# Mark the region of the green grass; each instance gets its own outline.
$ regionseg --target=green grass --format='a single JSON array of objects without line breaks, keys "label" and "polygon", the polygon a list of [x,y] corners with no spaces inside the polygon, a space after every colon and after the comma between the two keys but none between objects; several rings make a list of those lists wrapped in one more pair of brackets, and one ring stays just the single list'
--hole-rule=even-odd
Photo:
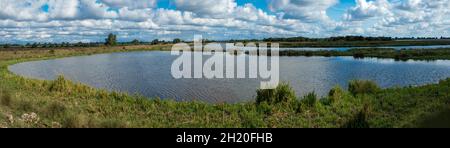
[{"label": "green grass", "polygon": [[364,80],[352,80],[354,81],[350,81],[348,88],[350,93],[354,94],[352,95],[365,94],[376,94],[380,89],[380,88],[375,82]]},{"label": "green grass", "polygon": [[202,127],[209,128],[214,127],[237,128],[265,128],[269,127],[280,128],[302,127],[311,128],[334,128],[347,127],[351,128],[368,127],[374,128],[383,127],[423,127],[424,123],[430,122],[434,123],[435,116],[441,116],[442,112],[449,108],[450,100],[450,79],[444,80],[437,84],[415,87],[380,89],[374,89],[374,84],[364,81],[356,81],[365,83],[354,85],[354,89],[346,90],[337,87],[330,91],[329,96],[319,98],[315,93],[305,94],[296,94],[289,85],[284,83],[273,90],[259,90],[254,102],[231,104],[211,104],[200,102],[178,102],[170,100],[152,99],[140,96],[102,90],[69,81],[62,76],[53,81],[47,81],[28,79],[15,75],[7,70],[7,65],[33,60],[39,60],[70,56],[110,52],[135,51],[120,49],[115,50],[93,49],[91,50],[56,50],[52,52],[39,50],[21,51],[1,51],[0,66],[0,127],[52,128],[92,128],[149,127],[153,128],[166,127],[180,128],[185,127]]}]

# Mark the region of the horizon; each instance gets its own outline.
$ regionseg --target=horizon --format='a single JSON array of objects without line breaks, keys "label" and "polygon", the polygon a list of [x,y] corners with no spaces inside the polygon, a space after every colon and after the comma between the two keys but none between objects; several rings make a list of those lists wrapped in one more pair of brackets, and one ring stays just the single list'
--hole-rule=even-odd
[{"label": "horizon", "polygon": [[[378,36],[355,36],[348,35],[344,36],[339,36],[321,37],[313,38],[301,36],[285,37],[279,37],[281,38],[274,37],[270,37],[258,39],[251,39],[253,38],[245,39],[231,39],[217,40],[203,39],[209,42],[225,42],[229,41],[230,42],[235,41],[233,42],[246,41],[263,41],[267,39],[283,39],[296,38],[300,38],[313,39],[311,40],[317,39],[317,40],[334,38],[343,37],[354,37],[375,38],[390,38],[395,41],[396,40],[450,40],[450,37],[443,36],[439,37],[422,37],[418,36],[414,37],[400,37]],[[80,43],[89,44],[104,44],[107,37],[107,35],[105,35],[103,41],[84,42],[80,41],[76,42],[65,41],[59,42],[32,42],[10,43],[6,43],[0,42],[0,45],[18,45],[39,44],[67,44],[65,43],[74,44]],[[118,43],[131,43],[135,40],[139,41],[139,43],[150,43],[155,40],[156,40],[161,43],[170,43],[174,41],[172,40],[179,39],[181,38],[176,38],[168,40],[152,39],[154,40],[142,40],[134,39],[123,41],[125,40],[120,40],[120,37],[118,37]],[[186,40],[180,40],[183,42],[194,42],[194,40],[190,39]]]},{"label": "horizon", "polygon": [[81,42],[88,43],[103,42],[106,35],[110,33],[118,34],[119,42],[126,42],[136,39],[143,41],[151,41],[155,39],[170,41],[176,38],[187,40],[191,39],[195,34],[202,35],[208,39],[217,41],[296,37],[323,38],[338,36],[365,36],[402,38],[415,37],[450,37],[450,0],[437,0],[431,1],[417,0],[268,0],[134,0],[113,1],[109,0],[66,0],[62,1],[48,0],[25,0],[18,2],[14,0],[0,0],[5,6],[0,12],[0,43],[11,44],[22,44],[38,42],[47,43],[54,43],[69,42],[74,43]]}]

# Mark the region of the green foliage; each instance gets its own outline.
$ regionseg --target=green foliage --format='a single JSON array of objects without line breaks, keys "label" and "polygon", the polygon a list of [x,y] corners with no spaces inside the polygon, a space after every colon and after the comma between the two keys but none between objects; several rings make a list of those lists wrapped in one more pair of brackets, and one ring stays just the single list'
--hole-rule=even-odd
[{"label": "green foliage", "polygon": [[135,45],[139,45],[140,43],[140,41],[136,39],[135,38],[132,42],[131,40],[131,44]]},{"label": "green foliage", "polygon": [[45,116],[52,118],[56,117],[60,117],[66,114],[67,108],[65,105],[59,102],[53,102],[45,108],[43,112]]},{"label": "green foliage", "polygon": [[14,107],[16,107],[14,108],[21,111],[30,112],[31,112],[35,110],[36,108],[35,103],[29,100],[22,99],[18,99],[17,102]]},{"label": "green foliage", "polygon": [[281,83],[274,89],[261,89],[257,90],[257,94],[256,101],[257,104],[261,104],[263,102],[267,102],[265,103],[271,104],[288,103],[292,102],[296,100],[296,96],[294,91],[289,84],[285,83]]},{"label": "green foliage", "polygon": [[314,93],[316,92],[310,92],[312,93],[308,93],[306,96],[305,95],[301,101],[302,103],[303,104],[309,107],[314,107],[316,103],[318,100],[318,98],[316,94]]},{"label": "green foliage", "polygon": [[335,86],[337,87],[332,88],[329,93],[328,95],[328,99],[332,102],[331,103],[339,101],[339,99],[343,98],[345,94],[344,90],[339,86]]},{"label": "green foliage", "polygon": [[370,125],[368,121],[369,114],[369,110],[366,106],[364,109],[358,112],[355,116],[345,123],[342,127],[345,128],[370,128]]},{"label": "green foliage", "polygon": [[266,102],[261,102],[263,103],[260,103],[257,107],[258,112],[262,113],[266,115],[268,115],[272,114],[272,106],[270,105]]},{"label": "green foliage", "polygon": [[106,39],[105,40],[105,45],[110,46],[116,46],[117,44],[117,36],[114,34],[110,33]]},{"label": "green foliage", "polygon": [[156,45],[160,43],[161,42],[157,39],[154,39],[151,43],[152,45]]},{"label": "green foliage", "polygon": [[50,86],[49,90],[53,92],[66,92],[71,90],[71,86],[72,86],[70,81],[66,80],[61,74],[55,81],[54,80]]},{"label": "green foliage", "polygon": [[374,82],[373,81],[361,80],[354,80],[350,82],[348,87],[349,91],[350,92],[354,95],[361,94],[373,94],[377,93],[380,89],[378,85]]},{"label": "green foliage", "polygon": [[99,126],[99,127],[104,128],[126,128],[128,127],[127,124],[122,121],[115,119],[107,119],[109,120],[102,121]]},{"label": "green foliage", "polygon": [[[0,126],[5,127],[65,127],[69,128],[98,127],[178,127],[207,127],[230,128],[253,127],[261,128],[270,127],[280,128],[301,127],[309,128],[326,127],[347,127],[351,128],[364,127],[417,127],[421,122],[428,123],[436,123],[436,119],[448,116],[448,112],[440,114],[434,118],[425,118],[448,108],[450,87],[450,79],[443,80],[438,84],[433,84],[417,87],[412,87],[381,89],[372,85],[355,83],[351,90],[356,94],[365,93],[372,93],[368,95],[355,95],[338,87],[333,88],[325,98],[317,102],[318,96],[312,92],[296,102],[294,91],[287,85],[282,85],[272,90],[258,90],[257,102],[228,104],[211,104],[199,102],[179,102],[163,99],[151,99],[140,96],[132,96],[125,94],[100,90],[65,80],[62,76],[53,81],[45,81],[22,78],[7,71],[8,65],[26,61],[106,52],[123,51],[120,47],[109,47],[104,50],[95,49],[77,50],[60,50],[51,55],[48,50],[12,51],[0,51],[0,91],[0,99],[10,98],[10,103],[0,102]],[[36,123],[21,122],[21,115],[35,113],[40,121]],[[363,108],[370,105],[370,110]],[[14,119],[15,123],[11,123],[10,119]],[[424,55],[432,55],[425,52]],[[387,50],[381,52],[391,52]]]},{"label": "green foliage", "polygon": [[39,44],[35,43],[34,42],[31,46],[31,48],[35,48],[39,47]]},{"label": "green foliage", "polygon": [[65,128],[84,128],[89,127],[88,120],[85,116],[81,114],[77,114],[69,113],[70,114],[66,114],[64,117],[62,125]]},{"label": "green foliage", "polygon": [[252,110],[243,109],[241,112],[240,117],[242,127],[249,128],[255,128],[266,127],[266,124],[263,119],[261,114]]},{"label": "green foliage", "polygon": [[174,44],[179,43],[183,42],[182,41],[181,39],[177,38],[173,40],[173,42]]},{"label": "green foliage", "polygon": [[10,107],[12,104],[12,97],[9,91],[0,91],[0,104],[4,106]]},{"label": "green foliage", "polygon": [[314,38],[300,37],[280,38],[268,38],[263,40],[263,41],[268,42],[326,42],[331,42],[346,41],[350,42],[359,41],[390,41],[394,40],[390,37],[373,37],[353,36],[337,36],[339,37],[320,38]]}]

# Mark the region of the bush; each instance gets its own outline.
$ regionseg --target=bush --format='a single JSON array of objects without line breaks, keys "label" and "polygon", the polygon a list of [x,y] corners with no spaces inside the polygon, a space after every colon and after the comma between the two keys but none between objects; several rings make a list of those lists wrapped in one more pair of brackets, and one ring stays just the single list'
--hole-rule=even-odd
[{"label": "bush", "polygon": [[5,106],[9,106],[7,107],[11,106],[12,102],[12,98],[11,94],[7,91],[0,91],[1,95],[0,93],[0,101],[1,105]]},{"label": "bush", "polygon": [[255,111],[251,110],[249,110],[243,109],[245,110],[241,110],[240,117],[241,122],[241,126],[245,128],[260,128],[267,127],[267,123],[264,120],[263,116]]},{"label": "bush", "polygon": [[88,122],[85,116],[81,115],[70,114],[66,114],[64,117],[62,126],[65,128],[85,128],[89,127],[88,124]]},{"label": "bush", "polygon": [[63,104],[58,102],[54,102],[52,103],[48,106],[45,108],[44,112],[46,116],[51,117],[59,117],[65,114],[66,110],[66,106]]},{"label": "bush", "polygon": [[356,114],[355,116],[342,126],[342,128],[370,128],[370,125],[368,121],[367,120],[369,112],[367,108],[365,106],[365,108]]},{"label": "bush", "polygon": [[307,106],[310,107],[314,107],[318,99],[317,94],[316,96],[315,92],[311,92],[313,93],[310,93],[305,96],[304,97],[302,100],[302,104]]},{"label": "bush", "polygon": [[261,89],[257,90],[257,94],[256,101],[257,104],[262,104],[260,103],[266,102],[270,105],[271,104],[288,103],[296,100],[296,98],[295,91],[286,83],[281,83],[274,89]]},{"label": "bush", "polygon": [[268,104],[266,103],[268,102],[263,102],[257,106],[257,111],[266,115],[271,115],[272,113],[272,107]]},{"label": "bush", "polygon": [[109,120],[102,121],[99,126],[102,128],[126,128],[128,127],[127,124],[119,120],[115,119],[107,119]]},{"label": "bush", "polygon": [[353,95],[362,94],[374,94],[380,90],[379,86],[374,82],[372,81],[358,80],[354,80],[349,83],[349,93],[350,91]]},{"label": "bush", "polygon": [[58,78],[54,81],[52,83],[49,89],[50,91],[55,92],[64,92],[70,90],[71,82],[67,80],[62,76],[58,76]]},{"label": "bush", "polygon": [[18,110],[27,112],[31,112],[35,110],[35,106],[33,102],[27,100],[21,99],[19,101],[18,99],[17,105],[18,106],[16,106]]},{"label": "bush", "polygon": [[332,88],[329,93],[328,96],[329,99],[331,103],[337,102],[340,99],[344,97],[344,93],[345,93],[343,89],[341,87],[337,86],[333,88]]}]

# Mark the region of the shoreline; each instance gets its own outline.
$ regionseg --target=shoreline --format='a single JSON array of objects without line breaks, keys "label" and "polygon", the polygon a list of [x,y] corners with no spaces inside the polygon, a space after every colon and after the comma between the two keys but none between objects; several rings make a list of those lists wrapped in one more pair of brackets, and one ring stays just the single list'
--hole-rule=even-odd
[{"label": "shoreline", "polygon": [[[354,115],[364,108],[364,103],[356,99],[363,96],[353,96],[344,90],[339,98],[342,102],[329,105],[321,102],[323,98],[317,101],[315,107],[304,107],[303,103],[276,104],[267,106],[255,105],[251,102],[231,104],[209,104],[201,102],[178,102],[170,100],[150,99],[140,96],[131,96],[127,94],[106,91],[79,84],[61,78],[52,81],[28,79],[14,74],[8,70],[8,66],[12,64],[30,61],[41,60],[117,52],[146,51],[159,51],[152,47],[151,49],[122,50],[95,50],[73,51],[55,50],[53,54],[48,51],[40,51],[27,56],[9,57],[9,60],[0,59],[0,79],[7,84],[0,84],[1,99],[7,98],[4,92],[8,92],[11,100],[16,100],[8,106],[0,109],[0,127],[53,127],[52,123],[56,122],[62,127],[103,127],[107,126],[122,127],[316,127],[341,127],[353,119]],[[323,120],[326,124],[318,124],[322,122],[311,125],[304,121],[309,113],[303,111],[308,110],[316,113],[320,107],[325,111],[323,116],[334,116],[332,107],[339,111],[350,112],[336,117],[343,118],[339,120],[328,121],[323,117],[317,117],[313,120]],[[130,108],[132,112],[125,111],[118,117],[113,114],[105,114],[107,118],[97,116],[98,119],[92,118],[97,115],[89,113],[89,108],[80,109],[77,107],[80,103],[101,110],[116,112],[116,109],[107,109],[112,107]],[[31,123],[3,123],[8,121],[6,114],[18,117],[22,114],[30,112],[36,113],[42,117],[38,124]],[[383,89],[382,94],[388,95],[398,93],[394,90],[404,91],[411,89],[424,89],[437,87],[443,85],[448,79],[436,84],[428,84],[423,86]],[[424,108],[445,108],[446,105],[437,102],[448,101],[445,97],[427,103]],[[391,127],[397,127],[417,125],[418,119],[412,117],[410,122],[400,124],[393,120],[391,124],[387,123]],[[127,120],[127,118],[138,116],[137,112],[156,115],[158,119],[150,119],[144,116],[141,120]],[[438,111],[427,112],[423,109],[412,109],[422,113],[414,116],[418,118],[429,116]],[[279,113],[288,114],[299,117],[293,121],[286,120],[284,116],[278,116]],[[44,117],[43,113],[53,112],[55,108],[64,112],[64,116],[57,113],[51,113],[50,117]],[[43,111],[33,106],[33,101],[45,103]],[[229,113],[230,120],[221,119],[220,117],[224,111]],[[383,126],[374,117],[374,121],[368,121],[375,127]],[[180,116],[169,113],[178,110],[189,116]],[[161,110],[156,113],[148,113],[147,110],[155,110],[151,106],[155,106]],[[170,122],[170,118],[178,119],[187,123],[178,123]],[[353,104],[351,108],[346,109],[337,104]],[[52,99],[62,97],[68,104]],[[365,97],[376,99],[379,94],[374,94]],[[158,123],[159,119],[170,123],[166,124]],[[197,111],[186,111],[197,107]],[[443,87],[446,92],[448,97],[448,88]],[[28,102],[24,109],[23,102]],[[20,51],[26,54],[31,51]],[[160,116],[169,112],[168,116]],[[81,120],[81,124],[73,119]],[[261,119],[269,123],[261,123]],[[14,105],[22,106],[17,109]],[[79,102],[80,99],[87,103]],[[247,117],[248,113],[253,115]],[[282,123],[289,121],[293,123]],[[267,114],[270,109],[271,114]]]}]

